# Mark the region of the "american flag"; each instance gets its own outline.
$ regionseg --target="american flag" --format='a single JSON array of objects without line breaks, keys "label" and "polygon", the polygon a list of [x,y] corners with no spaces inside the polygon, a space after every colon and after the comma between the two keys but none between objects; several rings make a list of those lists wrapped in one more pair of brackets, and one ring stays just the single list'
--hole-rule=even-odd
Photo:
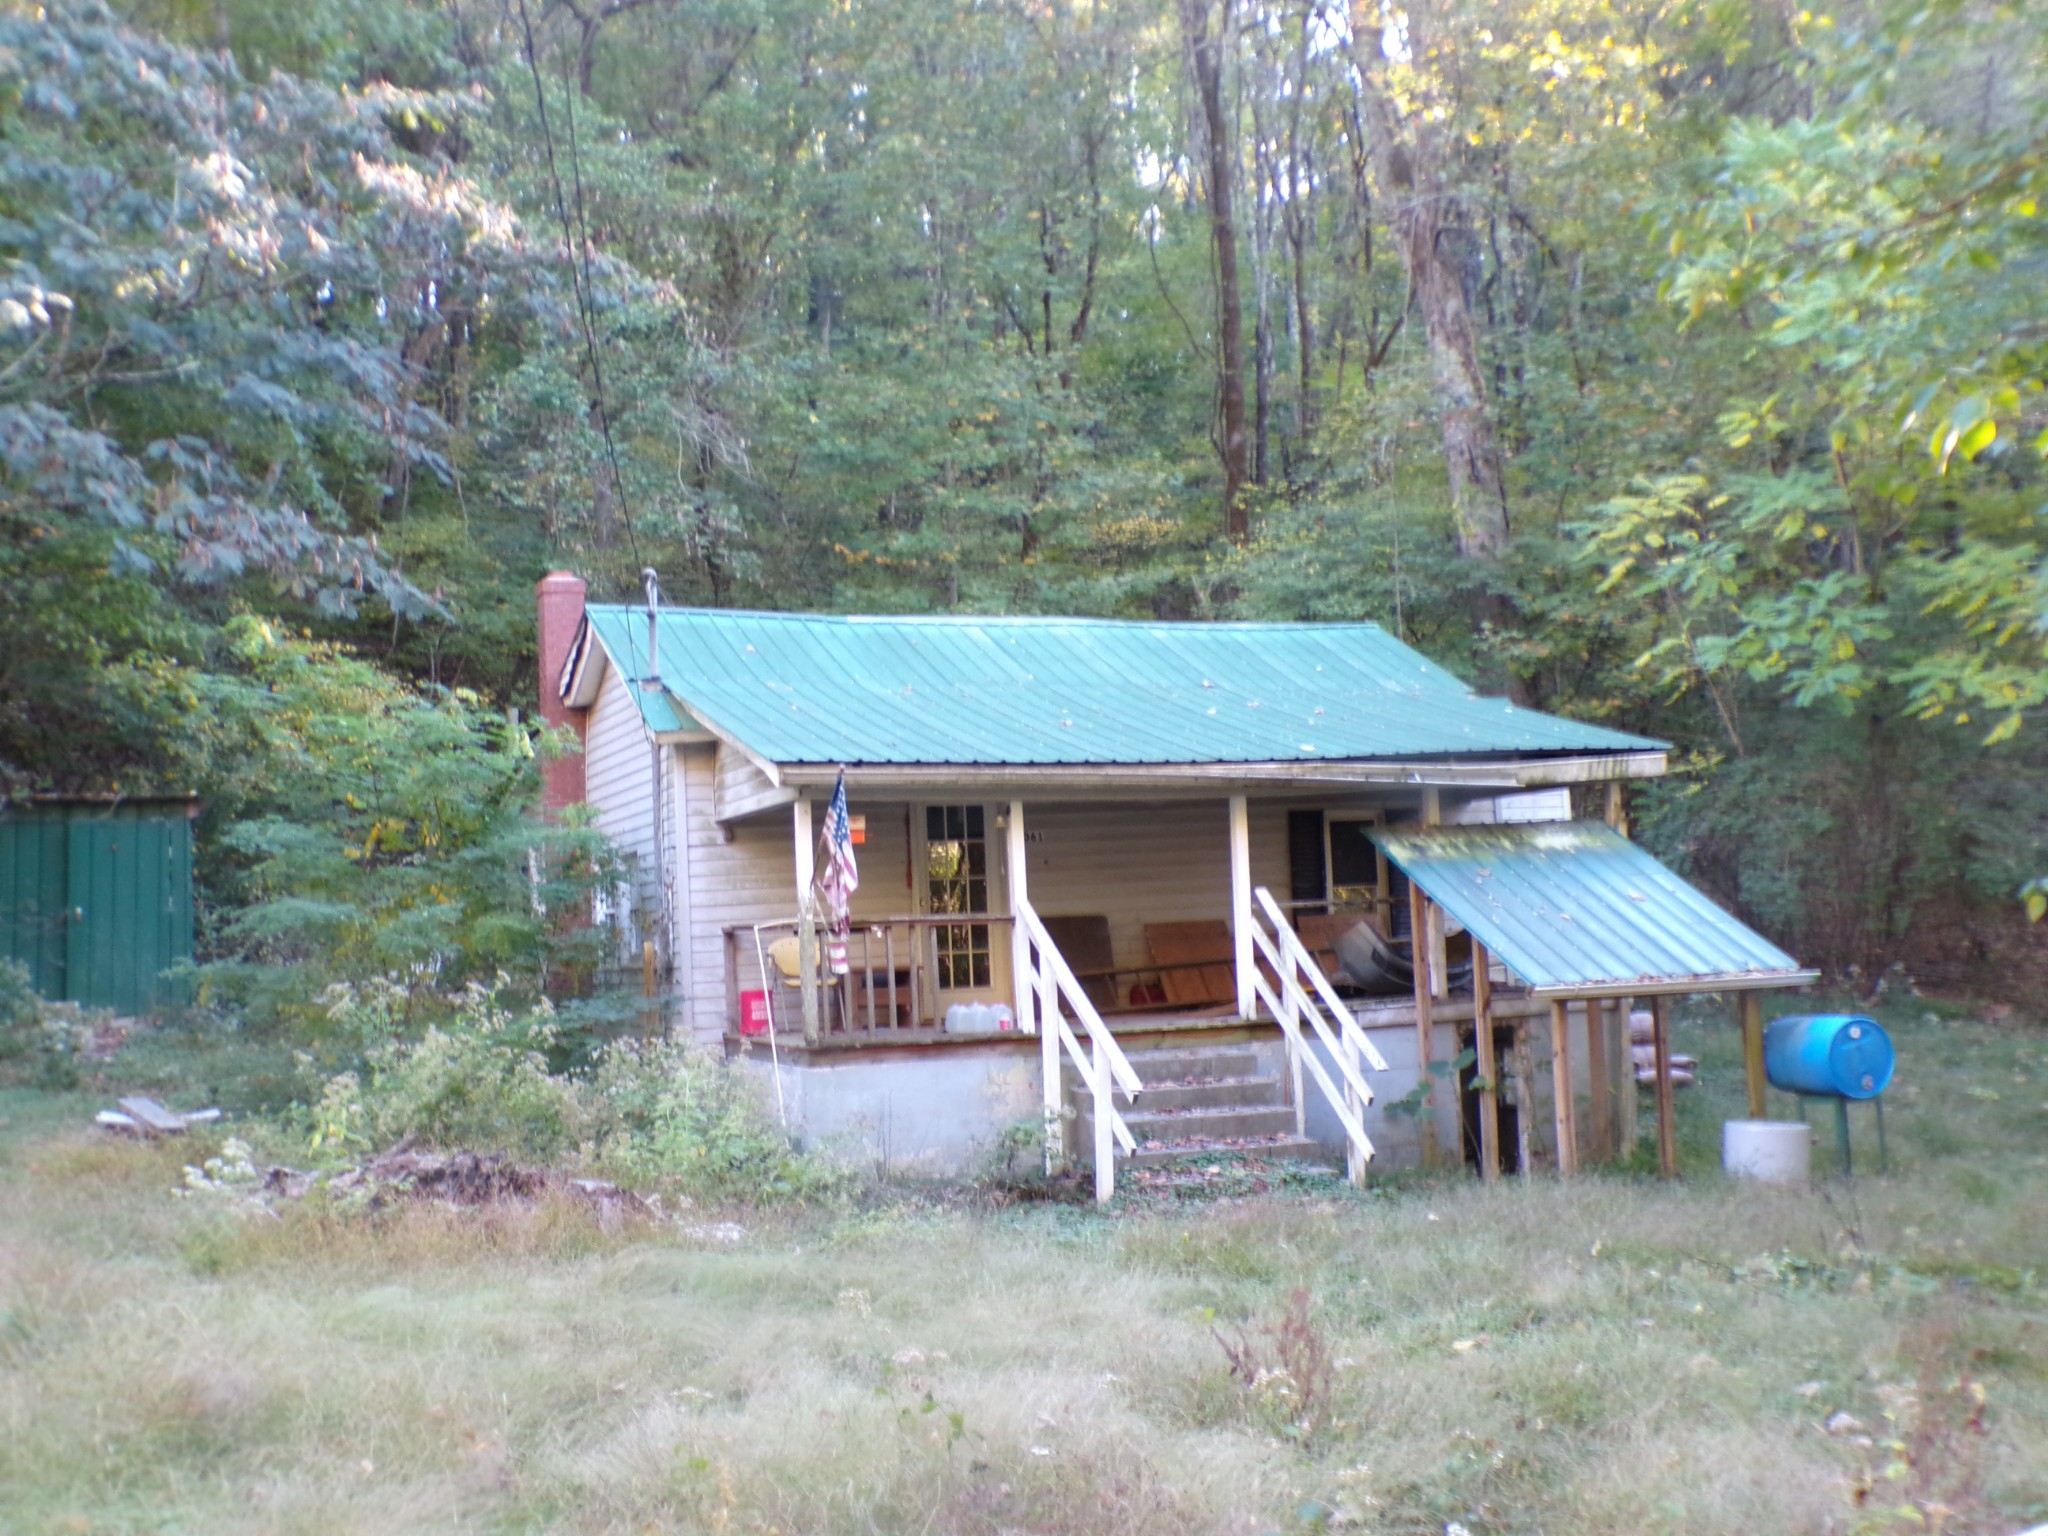
[{"label": "american flag", "polygon": [[851,925],[850,900],[859,883],[843,769],[839,774],[820,838],[822,855],[814,881],[826,919],[826,943],[828,967],[833,975],[848,975],[848,937]]}]

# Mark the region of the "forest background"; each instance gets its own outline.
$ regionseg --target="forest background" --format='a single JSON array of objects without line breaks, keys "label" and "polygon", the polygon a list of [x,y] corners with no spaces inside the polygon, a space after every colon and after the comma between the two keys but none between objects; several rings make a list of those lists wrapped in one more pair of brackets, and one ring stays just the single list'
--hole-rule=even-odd
[{"label": "forest background", "polygon": [[1373,619],[1494,693],[1673,740],[1673,776],[1631,792],[1637,835],[1809,962],[1874,988],[1889,976],[2014,995],[2048,978],[2038,917],[2048,902],[2048,518],[2044,518],[2048,8],[1986,1],[1805,10],[1741,0],[981,0],[83,0],[40,7],[0,0],[0,794],[200,792],[210,955],[248,980],[294,954],[358,976],[431,963],[445,980],[531,955],[550,929],[526,882],[532,861],[533,581],[568,566],[602,599],[634,598],[652,565],[670,602],[843,611],[1067,612],[1150,618]]}]

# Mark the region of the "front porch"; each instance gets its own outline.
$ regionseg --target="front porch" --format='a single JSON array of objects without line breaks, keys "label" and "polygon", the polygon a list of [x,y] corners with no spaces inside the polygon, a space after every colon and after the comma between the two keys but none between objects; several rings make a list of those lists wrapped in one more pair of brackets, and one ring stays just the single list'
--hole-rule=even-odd
[{"label": "front porch", "polygon": [[[727,1047],[772,1077],[785,1114],[812,1139],[849,1141],[882,1166],[956,1173],[1024,1128],[1042,1138],[1047,1164],[1089,1165],[1105,1199],[1121,1165],[1235,1149],[1341,1160],[1353,1181],[1379,1165],[1467,1161],[1485,1178],[1577,1167],[1625,1151],[1637,1116],[1624,1017],[1636,997],[1658,1014],[1670,993],[1799,983],[1805,975],[1774,963],[1752,973],[1614,966],[1562,981],[1542,967],[1557,956],[1506,931],[1484,944],[1463,923],[1503,904],[1488,892],[1492,869],[1471,870],[1478,892],[1437,899],[1419,882],[1438,880],[1427,856],[1442,840],[1493,833],[1505,873],[1539,827],[1444,824],[1500,822],[1501,799],[1446,804],[1436,786],[1408,796],[1346,797],[1314,807],[1246,795],[1134,805],[880,803],[867,812],[863,869],[896,871],[928,911],[886,911],[865,873],[841,974],[830,971],[814,906],[723,928]],[[1711,929],[1703,900],[1599,823],[1557,823],[1551,842],[1594,861],[1625,855],[1626,879],[1657,893],[1657,917],[1676,886],[1695,903],[1683,915]],[[1562,951],[1637,943],[1645,891],[1626,889],[1627,903],[1574,931],[1571,899],[1535,907]],[[812,888],[809,803],[790,806],[791,894]],[[1659,1095],[1660,1149],[1669,1161],[1669,1090]],[[1727,935],[1751,935],[1715,912]]]},{"label": "front porch", "polygon": [[[1418,929],[1405,881],[1368,840],[1378,828],[1454,815],[1497,820],[1500,797],[1444,803],[1436,785],[1396,793],[1326,795],[1321,804],[1250,796],[1029,804],[1017,799],[965,808],[854,799],[865,835],[845,973],[829,972],[816,911],[792,910],[722,928],[726,1046],[774,1078],[785,1111],[815,1139],[850,1139],[878,1161],[906,1168],[962,1168],[1021,1124],[1043,1129],[1049,1158],[1093,1165],[1106,1191],[1118,1162],[1171,1149],[1144,1135],[1145,1059],[1160,1052],[1246,1048],[1277,1087],[1290,1147],[1342,1161],[1355,1179],[1373,1157],[1398,1164],[1456,1158],[1474,1130],[1454,1115],[1426,1113],[1433,1084],[1473,1041],[1480,1005],[1456,928],[1426,907]],[[1338,931],[1363,922],[1397,960],[1424,934],[1423,982],[1399,995],[1371,995],[1341,970],[1332,945]],[[791,894],[811,888],[813,850],[811,806],[789,807]],[[1510,1031],[1549,1011],[1499,975],[1485,1006]],[[926,911],[888,910],[898,873]],[[1534,1116],[1535,1082],[1527,1071],[1507,1091]],[[1195,1154],[1206,1144],[1198,1135],[1173,1144]],[[1557,793],[1542,808],[1569,809]]]}]

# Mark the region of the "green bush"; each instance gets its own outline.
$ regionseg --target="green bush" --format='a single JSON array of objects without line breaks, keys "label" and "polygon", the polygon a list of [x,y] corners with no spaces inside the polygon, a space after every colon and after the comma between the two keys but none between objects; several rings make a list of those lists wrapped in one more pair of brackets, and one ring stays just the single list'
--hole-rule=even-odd
[{"label": "green bush", "polygon": [[47,1003],[34,991],[27,966],[13,959],[0,959],[0,1081],[41,1088],[66,1089],[79,1085],[79,1065],[94,1038],[93,1018],[73,1004]]},{"label": "green bush", "polygon": [[576,1098],[573,1083],[550,1073],[546,1055],[554,1040],[550,1011],[545,1006],[519,1016],[503,1005],[497,988],[474,983],[462,991],[446,1021],[428,1026],[415,1040],[377,1035],[389,996],[403,989],[382,981],[366,990],[338,986],[328,991],[329,1014],[352,1030],[367,1033],[364,1070],[331,1077],[313,1116],[313,1145],[329,1152],[363,1146],[384,1147],[409,1137],[438,1147],[500,1153],[533,1161],[554,1161],[571,1149]]},{"label": "green bush", "polygon": [[818,1156],[800,1153],[769,1117],[757,1083],[732,1064],[674,1042],[621,1039],[610,1044],[579,1088],[588,1152],[600,1166],[628,1183],[662,1185],[700,1198],[771,1203],[809,1203],[844,1191],[846,1172]]},{"label": "green bush", "polygon": [[739,1068],[672,1041],[617,1040],[604,1047],[584,1071],[554,1071],[549,1065],[558,1045],[553,1010],[544,1003],[523,1014],[507,1007],[499,988],[473,983],[447,1006],[447,1017],[410,1039],[398,1035],[407,989],[387,981],[363,987],[336,986],[327,995],[329,1018],[362,1047],[364,1069],[330,1076],[319,1102],[300,1113],[314,1149],[335,1158],[413,1138],[434,1147],[496,1153],[541,1163],[572,1162],[629,1183],[709,1200],[783,1204],[814,1202],[844,1191],[846,1173],[820,1157],[799,1152],[768,1115],[755,1084]]}]

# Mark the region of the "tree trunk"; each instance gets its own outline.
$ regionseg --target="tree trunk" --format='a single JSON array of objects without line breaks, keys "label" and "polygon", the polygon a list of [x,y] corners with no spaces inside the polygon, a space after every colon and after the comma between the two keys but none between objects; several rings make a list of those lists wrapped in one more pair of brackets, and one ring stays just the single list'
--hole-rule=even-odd
[{"label": "tree trunk", "polygon": [[1298,368],[1299,372],[1298,436],[1304,452],[1311,445],[1315,427],[1315,404],[1313,386],[1315,336],[1309,284],[1307,254],[1314,237],[1315,207],[1301,133],[1302,104],[1307,90],[1308,51],[1314,12],[1305,12],[1301,24],[1300,39],[1295,61],[1287,139],[1288,178],[1285,226],[1291,253]]},{"label": "tree trunk", "polygon": [[1233,0],[1224,0],[1222,16],[1212,32],[1210,0],[1180,0],[1180,16],[1201,111],[1207,161],[1208,198],[1217,283],[1220,456],[1224,477],[1223,522],[1226,536],[1237,543],[1247,540],[1251,529],[1244,491],[1251,470],[1244,381],[1244,347],[1233,202],[1235,148],[1223,102],[1223,52],[1229,38]]},{"label": "tree trunk", "polygon": [[[1497,562],[1509,547],[1510,531],[1502,455],[1480,365],[1477,340],[1458,257],[1464,220],[1451,178],[1444,126],[1419,110],[1400,111],[1385,62],[1361,58],[1362,101],[1383,208],[1403,261],[1412,293],[1425,325],[1459,550],[1468,559]],[[1383,26],[1377,7],[1359,0],[1352,23],[1355,38],[1381,39]],[[1416,59],[1430,56],[1413,11],[1408,16],[1407,53]],[[1412,101],[1416,93],[1411,86],[1400,93]]]},{"label": "tree trunk", "polygon": [[1276,203],[1272,195],[1274,176],[1267,149],[1268,129],[1265,109],[1269,91],[1278,91],[1261,51],[1249,98],[1253,127],[1253,152],[1251,208],[1255,321],[1254,332],[1254,389],[1252,481],[1261,488],[1268,484],[1271,424],[1271,392],[1275,351],[1271,309],[1273,222]]}]

